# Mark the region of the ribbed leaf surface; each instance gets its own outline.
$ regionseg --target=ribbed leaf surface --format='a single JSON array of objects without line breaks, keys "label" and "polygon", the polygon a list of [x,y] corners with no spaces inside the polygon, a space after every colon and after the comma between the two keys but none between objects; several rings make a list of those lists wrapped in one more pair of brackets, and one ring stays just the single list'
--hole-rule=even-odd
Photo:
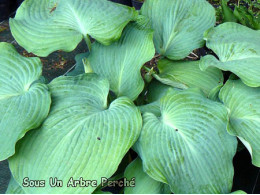
[{"label": "ribbed leaf surface", "polygon": [[22,188],[27,193],[91,193],[95,190],[96,186],[80,187],[66,187],[71,176],[77,181],[81,177],[86,180],[97,180],[97,185],[99,185],[102,177],[110,178],[117,168],[122,159],[126,153],[135,142],[139,136],[142,123],[140,112],[128,98],[124,97],[115,100],[107,108],[107,97],[109,90],[109,86],[108,81],[100,78],[94,74],[86,74],[75,77],[61,77],[54,80],[49,85],[52,95],[53,102],[50,114],[43,124],[41,128],[25,136],[23,142],[19,143],[17,154],[9,160],[10,169],[16,181],[21,185],[24,178],[28,177],[33,180],[40,179],[48,181],[50,177],[56,177],[64,182],[63,188],[53,188],[46,184],[46,187],[30,188]]},{"label": "ribbed leaf surface", "polygon": [[207,43],[207,47],[213,50],[218,56],[219,60],[211,55],[206,56],[202,58],[200,66],[204,71],[207,67],[212,66],[226,71],[230,71],[237,75],[247,85],[251,87],[260,87],[260,30],[253,30],[251,29],[236,23],[225,23],[209,30],[204,36]]},{"label": "ribbed leaf surface", "polygon": [[4,193],[9,194],[25,194],[25,193],[21,186],[19,186],[19,185],[12,176],[11,177],[8,187],[7,191]]},{"label": "ribbed leaf surface", "polygon": [[0,43],[0,141],[1,145],[0,150],[0,161],[6,159],[15,153],[15,143],[22,138],[27,131],[38,127],[47,116],[48,114],[51,102],[49,91],[46,85],[36,81],[40,78],[42,71],[42,66],[39,58],[26,58],[19,55],[13,46],[7,43]]},{"label": "ribbed leaf surface", "polygon": [[142,161],[138,156],[138,158],[128,165],[128,167],[126,168],[124,176],[129,180],[135,178],[135,187],[125,187],[124,189],[124,193],[127,194],[170,194],[171,192],[168,185],[164,184],[160,182],[156,181],[149,176],[143,171]]},{"label": "ribbed leaf surface", "polygon": [[109,46],[105,46],[98,43],[93,44],[92,51],[88,58],[90,65],[94,72],[108,79],[110,84],[110,89],[118,96],[126,96],[133,100],[135,100],[144,88],[144,82],[141,76],[140,70],[144,63],[152,59],[155,53],[153,42],[153,33],[145,21],[139,19],[139,23],[130,23],[126,28],[123,33],[121,38],[116,42]]},{"label": "ribbed leaf surface", "polygon": [[230,116],[228,130],[231,134],[236,135],[242,141],[249,151],[252,157],[252,161],[254,165],[260,167],[260,141],[259,143],[260,137],[260,88],[251,88],[242,83],[241,80],[229,80],[221,90],[220,95],[220,99],[230,111],[229,116]]},{"label": "ribbed leaf surface", "polygon": [[214,98],[219,91],[223,84],[224,77],[220,69],[214,68],[210,68],[205,71],[201,71],[199,67],[199,61],[172,61],[165,59],[161,59],[163,60],[158,61],[158,67],[160,74],[156,78],[163,83],[169,85],[173,87],[179,87],[184,89],[189,88],[200,88],[204,92],[206,96]]},{"label": "ribbed leaf surface", "polygon": [[161,1],[157,0],[146,0],[141,9],[141,14],[150,18],[154,31],[154,41],[156,48],[157,52],[165,56],[170,59],[175,60],[179,60],[184,58],[189,55],[192,50],[199,48],[204,45],[203,37],[203,33],[209,28],[214,26],[215,22],[215,12],[213,7],[205,0],[165,0]]},{"label": "ribbed leaf surface", "polygon": [[107,45],[118,39],[121,35],[122,31],[128,22],[135,19],[138,14],[133,8],[110,2],[106,0],[30,0],[26,0],[17,11],[15,18],[10,20],[10,25],[12,33],[17,42],[28,51],[40,56],[46,56],[56,50],[73,51],[81,40],[89,35],[101,43]]},{"label": "ribbed leaf surface", "polygon": [[145,172],[155,180],[169,184],[173,193],[228,193],[231,191],[233,176],[234,172],[232,162],[233,157],[236,151],[237,142],[235,137],[228,134],[226,129],[228,118],[228,114],[226,108],[218,102],[214,102],[204,97],[203,93],[193,89],[186,90],[170,90],[160,101],[161,117],[156,116],[152,113],[147,112],[143,114],[144,123],[141,135],[135,147],[142,159]]}]

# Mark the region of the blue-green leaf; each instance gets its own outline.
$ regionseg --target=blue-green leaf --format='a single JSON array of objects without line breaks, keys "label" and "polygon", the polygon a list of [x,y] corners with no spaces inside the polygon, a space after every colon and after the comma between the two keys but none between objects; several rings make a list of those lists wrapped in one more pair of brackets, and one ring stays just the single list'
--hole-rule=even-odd
[{"label": "blue-green leaf", "polygon": [[125,187],[124,189],[124,193],[127,194],[170,194],[171,192],[168,185],[166,184],[164,184],[153,179],[144,172],[141,159],[138,156],[138,158],[134,160],[131,164],[129,164],[125,171],[125,177],[129,180],[135,179],[135,187]]},{"label": "blue-green leaf", "polygon": [[205,0],[165,0],[161,1],[157,0],[146,0],[141,9],[141,14],[148,17],[151,21],[154,31],[154,40],[156,51],[160,54],[165,56],[170,59],[174,60],[178,60],[182,59],[186,57],[195,49],[199,48],[204,45],[203,37],[203,33],[210,28],[214,26],[216,18],[215,17],[215,11],[213,7]]},{"label": "blue-green leaf", "polygon": [[85,52],[87,53],[82,53],[78,54],[75,56],[75,60],[76,62],[75,67],[72,71],[68,72],[69,73],[65,76],[75,76],[85,73],[84,64],[84,60],[89,56],[89,52]]},{"label": "blue-green leaf", "polygon": [[247,194],[247,193],[241,190],[238,190],[231,193],[232,194]]},{"label": "blue-green leaf", "polygon": [[124,31],[121,38],[116,42],[109,46],[105,46],[98,43],[93,44],[92,51],[88,57],[88,61],[93,71],[99,75],[103,77],[108,79],[110,84],[110,89],[118,96],[128,96],[131,100],[135,100],[142,91],[144,87],[144,82],[141,76],[140,70],[144,63],[152,59],[155,53],[153,42],[153,31],[149,27],[145,20],[141,19],[138,22],[129,24]]},{"label": "blue-green leaf", "polygon": [[169,184],[173,193],[180,193],[184,194],[195,193],[230,193],[232,186],[233,176],[234,172],[233,167],[232,160],[236,152],[237,142],[236,137],[228,134],[226,129],[228,122],[228,113],[226,108],[222,104],[207,99],[198,89],[178,90],[171,89],[160,101],[160,106],[161,116],[156,116],[155,114],[147,112],[143,114],[143,128],[139,139],[134,148],[139,154],[143,162],[144,170],[149,176],[158,181]]},{"label": "blue-green leaf", "polygon": [[204,37],[206,41],[208,47],[214,51],[218,55],[219,60],[215,57],[211,55],[208,55],[202,58],[200,65],[200,69],[204,70],[211,66],[216,67],[225,71],[230,71],[237,75],[247,85],[251,87],[259,87],[260,85],[260,30],[253,30],[249,28],[236,23],[227,22],[211,29],[205,33]]},{"label": "blue-green leaf", "polygon": [[220,99],[229,110],[229,124],[228,129],[229,133],[238,137],[246,147],[250,153],[252,157],[252,161],[254,165],[260,167],[260,141],[259,143],[260,137],[260,88],[251,88],[247,86],[240,80],[229,80],[221,90],[220,95],[219,94]]},{"label": "blue-green leaf", "polygon": [[42,65],[39,58],[25,58],[20,55],[11,44],[5,43],[0,43],[0,141],[1,145],[0,150],[0,161],[4,160],[11,156],[15,153],[15,148],[16,142],[22,138],[29,130],[36,128],[41,125],[41,124],[48,114],[51,102],[49,91],[47,86],[39,81],[42,73]]},{"label": "blue-green leaf", "polygon": [[[109,178],[113,175],[124,156],[136,141],[140,134],[142,123],[142,119],[140,113],[133,103],[128,98],[124,97],[115,100],[108,107],[107,102],[107,98],[109,90],[109,84],[107,80],[101,78],[94,74],[85,74],[74,77],[60,77],[52,81],[49,86],[52,96],[53,103],[49,115],[40,128],[26,135],[17,147],[17,153],[9,161],[10,168],[13,176],[21,187],[25,176],[32,180],[37,180],[41,179],[46,181],[45,187],[22,187],[26,193],[92,193],[101,182],[101,177]],[[78,186],[74,187],[66,187],[72,176],[74,180],[79,180],[81,176],[85,180],[95,180],[98,182],[87,187]],[[63,181],[63,187],[50,187],[49,182],[50,176]]]},{"label": "blue-green leaf", "polygon": [[223,85],[224,78],[222,73],[220,69],[214,68],[210,68],[205,71],[201,71],[199,67],[199,61],[171,61],[166,59],[158,60],[158,67],[160,74],[156,78],[163,83],[170,86],[183,89],[192,88],[200,88],[204,92],[206,96],[212,99],[216,98],[220,89]]},{"label": "blue-green leaf", "polygon": [[11,178],[6,192],[4,193],[9,194],[25,194],[24,190],[22,188],[15,180],[11,175]]},{"label": "blue-green leaf", "polygon": [[120,38],[122,31],[129,21],[135,20],[138,14],[133,8],[110,2],[106,0],[29,0],[25,0],[17,11],[15,18],[10,20],[10,25],[12,34],[18,43],[28,51],[40,56],[47,56],[54,51],[59,50],[70,51],[74,50],[79,43],[84,37],[90,45],[89,35],[102,44],[108,45]]}]

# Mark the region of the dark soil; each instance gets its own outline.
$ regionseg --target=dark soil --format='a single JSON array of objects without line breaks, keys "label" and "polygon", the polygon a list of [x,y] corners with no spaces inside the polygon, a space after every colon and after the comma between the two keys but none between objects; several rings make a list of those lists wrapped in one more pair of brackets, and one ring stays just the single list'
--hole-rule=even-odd
[{"label": "dark soil", "polygon": [[[61,51],[58,51],[51,54],[48,57],[40,58],[42,62],[43,66],[43,76],[49,81],[50,81],[57,77],[61,75],[64,75],[75,63],[74,57],[79,53],[82,53],[87,51],[87,47],[84,41],[82,41],[77,48],[73,51],[69,53]],[[17,43],[12,36],[9,27],[8,21],[3,21],[5,22],[0,23],[0,42],[5,42],[12,43],[20,54],[27,57],[35,57],[35,55],[31,53],[29,53],[17,44]]]}]

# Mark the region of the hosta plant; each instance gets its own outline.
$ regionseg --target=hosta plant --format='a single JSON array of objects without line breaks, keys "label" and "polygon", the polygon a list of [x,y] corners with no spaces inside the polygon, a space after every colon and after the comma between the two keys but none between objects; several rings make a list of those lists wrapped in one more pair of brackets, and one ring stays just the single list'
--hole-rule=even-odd
[{"label": "hosta plant", "polygon": [[[260,168],[260,32],[232,22],[226,23],[216,26],[215,9],[205,0],[146,0],[140,12],[132,8],[104,0],[25,0],[18,10],[15,17],[10,19],[11,32],[18,44],[28,51],[40,57],[44,57],[59,49],[70,53],[84,39],[89,52],[76,55],[76,68],[65,76],[61,76],[47,83],[41,78],[42,65],[39,57],[29,58],[20,56],[12,45],[0,42],[0,160],[8,160],[12,176],[6,193],[105,193],[103,189],[117,183],[125,193],[231,193],[234,175],[233,158],[237,151],[238,140],[242,143],[251,155],[253,165]],[[211,53],[196,60],[188,60],[190,53],[202,47],[207,47]]]}]

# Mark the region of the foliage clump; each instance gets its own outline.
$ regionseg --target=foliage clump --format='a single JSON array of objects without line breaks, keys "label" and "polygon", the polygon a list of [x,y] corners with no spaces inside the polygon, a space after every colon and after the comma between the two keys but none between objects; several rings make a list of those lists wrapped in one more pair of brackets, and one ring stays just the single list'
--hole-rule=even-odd
[{"label": "foliage clump", "polygon": [[[13,36],[22,47],[40,57],[45,57],[57,50],[72,51],[81,41],[85,39],[89,52],[76,55],[77,64],[75,70],[48,83],[41,79],[41,63],[38,57],[30,58],[21,57],[10,44],[0,42],[0,68],[0,142],[4,143],[0,150],[0,160],[8,159],[12,176],[7,193],[103,193],[102,178],[120,179],[124,176],[130,180],[135,177],[136,187],[125,186],[124,193],[231,193],[234,171],[232,160],[237,151],[237,140],[241,141],[251,155],[253,165],[260,167],[260,46],[259,15],[254,12],[259,5],[252,1],[247,10],[243,9],[240,1],[234,11],[227,7],[226,0],[221,2],[225,23],[216,26],[216,13],[214,7],[205,0],[146,0],[139,13],[133,8],[102,0],[26,0],[18,10],[15,17],[10,19],[10,25]],[[211,52],[190,61],[188,57],[201,47]],[[63,185],[54,187],[49,185],[50,178],[56,178],[63,181]],[[82,182],[72,188],[67,186],[67,181]],[[24,186],[24,177],[33,181],[30,186]],[[139,156],[133,161],[133,150]],[[38,185],[35,181],[40,179],[44,182]],[[149,63],[153,68],[145,67]]]}]

